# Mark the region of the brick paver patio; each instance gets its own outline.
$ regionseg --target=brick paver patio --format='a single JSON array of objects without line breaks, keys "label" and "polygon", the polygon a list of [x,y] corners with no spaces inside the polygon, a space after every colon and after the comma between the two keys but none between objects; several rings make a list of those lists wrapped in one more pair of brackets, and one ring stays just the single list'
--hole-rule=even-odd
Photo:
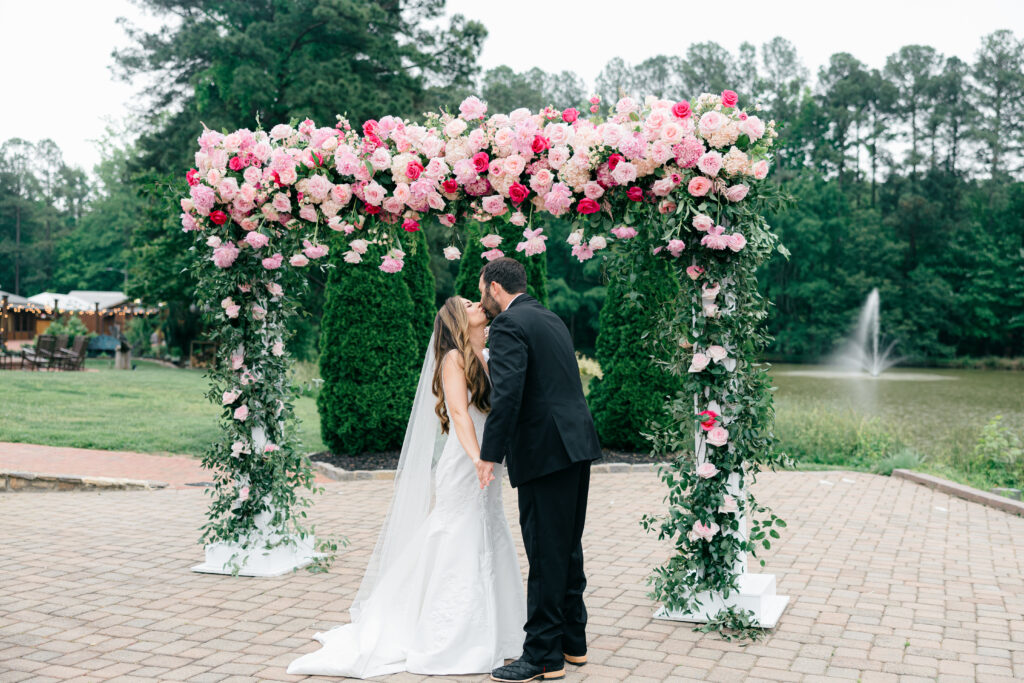
[{"label": "brick paver patio", "polygon": [[[664,488],[651,473],[605,474],[594,476],[585,545],[589,578],[590,662],[584,669],[568,668],[568,680],[713,680],[1007,681],[1024,678],[1024,520],[904,481],[861,474],[793,472],[763,475],[759,495],[790,523],[785,535],[766,559],[792,603],[768,641],[745,647],[693,632],[690,625],[653,621],[643,579],[667,551],[636,524],[642,513],[659,510]],[[391,493],[391,481],[331,482],[311,514],[321,531],[343,533],[352,542],[328,575],[302,573],[274,579],[231,578],[190,573],[203,554],[196,541],[207,500],[199,490],[10,494],[0,497],[0,681],[146,679],[204,681],[301,680],[283,673],[292,657],[314,649],[313,632],[344,621]],[[507,489],[508,514],[514,520],[514,493]],[[417,676],[401,675],[394,680],[419,680]]]}]

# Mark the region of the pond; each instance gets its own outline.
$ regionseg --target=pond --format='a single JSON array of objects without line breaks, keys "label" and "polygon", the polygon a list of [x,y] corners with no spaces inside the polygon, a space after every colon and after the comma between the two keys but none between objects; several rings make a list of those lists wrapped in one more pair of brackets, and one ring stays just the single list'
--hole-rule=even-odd
[{"label": "pond", "polygon": [[826,366],[777,364],[770,371],[776,386],[776,410],[791,420],[795,411],[814,409],[857,414],[882,420],[890,431],[914,449],[927,456],[946,456],[961,457],[969,453],[977,440],[980,429],[994,416],[1003,415],[1002,424],[1024,436],[1024,373],[993,370],[961,370],[922,368],[893,368],[874,378],[866,374],[851,374]]}]

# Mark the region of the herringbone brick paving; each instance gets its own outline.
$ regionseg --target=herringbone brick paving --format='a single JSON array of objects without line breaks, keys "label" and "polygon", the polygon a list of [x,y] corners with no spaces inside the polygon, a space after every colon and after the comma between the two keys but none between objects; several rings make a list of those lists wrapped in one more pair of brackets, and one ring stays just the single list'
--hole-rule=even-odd
[{"label": "herringbone brick paving", "polygon": [[[590,664],[581,669],[568,668],[568,680],[968,681],[1024,680],[1024,519],[947,496],[909,482],[863,474],[790,472],[762,475],[757,494],[790,524],[765,560],[792,601],[776,630],[763,642],[745,647],[693,632],[691,625],[654,621],[643,580],[668,550],[637,525],[642,513],[659,511],[664,487],[651,473],[607,474],[593,477],[585,546],[589,578]],[[351,543],[328,574],[299,573],[274,579],[233,578],[190,573],[203,554],[196,542],[208,499],[196,490],[11,494],[0,497],[0,681],[186,680],[193,681],[300,680],[284,673],[294,656],[315,649],[312,633],[349,620],[347,613],[391,494],[391,481],[330,482],[310,515],[321,533],[345,534]],[[515,530],[515,493],[506,488],[507,512]],[[423,677],[402,674],[393,680],[412,681]]]}]

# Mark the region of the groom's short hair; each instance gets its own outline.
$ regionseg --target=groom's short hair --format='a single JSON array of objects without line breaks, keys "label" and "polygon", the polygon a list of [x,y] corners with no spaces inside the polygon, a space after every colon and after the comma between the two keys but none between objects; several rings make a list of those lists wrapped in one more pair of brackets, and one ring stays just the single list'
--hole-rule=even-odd
[{"label": "groom's short hair", "polygon": [[502,257],[486,263],[481,270],[481,276],[487,288],[493,282],[497,282],[509,294],[525,293],[527,286],[526,272],[523,265],[514,259],[507,257]]}]

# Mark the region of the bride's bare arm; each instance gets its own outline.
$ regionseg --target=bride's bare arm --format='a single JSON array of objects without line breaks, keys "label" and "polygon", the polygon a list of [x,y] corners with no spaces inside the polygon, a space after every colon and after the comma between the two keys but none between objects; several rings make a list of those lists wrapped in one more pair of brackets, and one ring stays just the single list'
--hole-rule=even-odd
[{"label": "bride's bare arm", "polygon": [[464,361],[457,351],[452,350],[448,353],[443,361],[442,372],[446,406],[453,430],[467,454],[474,463],[478,462],[480,458],[480,449],[472,419],[469,413],[468,388],[465,376]]}]

